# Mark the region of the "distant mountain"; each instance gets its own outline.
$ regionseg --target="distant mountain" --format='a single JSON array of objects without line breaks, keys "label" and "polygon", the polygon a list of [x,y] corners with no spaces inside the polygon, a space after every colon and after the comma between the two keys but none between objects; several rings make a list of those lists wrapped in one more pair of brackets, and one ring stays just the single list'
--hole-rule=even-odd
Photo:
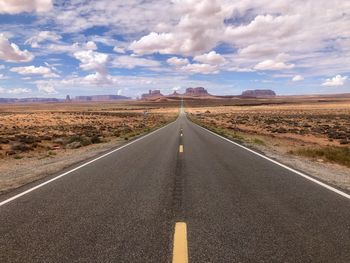
[{"label": "distant mountain", "polygon": [[56,98],[0,98],[0,103],[46,103],[55,102],[59,102],[64,101]]},{"label": "distant mountain", "polygon": [[272,97],[276,97],[276,93],[272,90],[266,89],[267,90],[262,90],[256,89],[258,90],[247,90],[242,93],[241,97],[244,98],[257,98]]},{"label": "distant mountain", "polygon": [[107,101],[124,100],[129,100],[132,98],[128,97],[119,95],[94,95],[90,96],[76,96],[74,100],[75,101]]},{"label": "distant mountain", "polygon": [[0,103],[4,104],[5,103],[47,103],[68,102],[72,102],[76,101],[80,102],[99,101],[107,101],[126,100],[130,100],[131,98],[129,97],[117,95],[104,95],[82,96],[78,96],[73,99],[72,100],[68,94],[66,98],[67,99],[47,98],[0,98]]},{"label": "distant mountain", "polygon": [[211,96],[205,88],[201,87],[197,87],[195,88],[187,88],[185,92],[186,93],[181,94],[176,91],[175,91],[171,94],[167,95],[163,95],[160,91],[161,90],[149,90],[149,92],[141,95],[141,100],[147,100],[158,101],[168,99],[175,99],[179,97],[206,97]]}]

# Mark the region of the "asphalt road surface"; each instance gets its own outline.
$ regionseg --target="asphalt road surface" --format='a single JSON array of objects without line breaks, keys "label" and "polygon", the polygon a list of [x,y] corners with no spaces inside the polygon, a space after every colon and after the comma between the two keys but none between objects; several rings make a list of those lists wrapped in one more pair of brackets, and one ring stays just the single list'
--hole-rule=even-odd
[{"label": "asphalt road surface", "polygon": [[[61,178],[50,177],[51,181],[45,185],[40,185],[43,181],[19,189],[0,198],[0,262],[187,262],[307,262],[350,262],[350,201],[347,195],[341,195],[257,155],[227,141],[190,122],[182,113],[177,121],[141,139],[72,171],[68,170]],[[185,249],[175,248],[177,244]],[[176,251],[178,260],[174,259]]]}]

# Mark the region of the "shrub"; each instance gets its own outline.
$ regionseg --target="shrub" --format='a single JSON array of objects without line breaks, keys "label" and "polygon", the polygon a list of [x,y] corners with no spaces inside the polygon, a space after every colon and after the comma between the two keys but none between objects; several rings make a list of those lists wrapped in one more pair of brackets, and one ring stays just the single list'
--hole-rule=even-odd
[{"label": "shrub", "polygon": [[102,142],[99,136],[95,135],[97,136],[93,136],[91,139],[91,143],[96,144],[101,143]]},{"label": "shrub", "polygon": [[258,138],[254,138],[253,141],[254,144],[265,146],[266,145],[264,141]]},{"label": "shrub", "polygon": [[350,149],[349,147],[345,147],[327,146],[328,147],[314,148],[298,149],[295,151],[290,151],[291,155],[292,154],[309,157],[312,158],[322,158],[328,161],[336,163],[350,167]]},{"label": "shrub", "polygon": [[82,136],[77,135],[70,137],[68,140],[68,144],[70,144],[74,142],[78,142],[83,146],[87,146],[91,144],[91,142],[90,138],[89,138]]}]

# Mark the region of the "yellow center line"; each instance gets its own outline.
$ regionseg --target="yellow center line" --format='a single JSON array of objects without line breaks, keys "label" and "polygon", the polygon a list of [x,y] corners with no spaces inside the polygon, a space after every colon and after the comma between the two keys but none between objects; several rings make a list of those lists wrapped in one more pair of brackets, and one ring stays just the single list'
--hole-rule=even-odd
[{"label": "yellow center line", "polygon": [[179,148],[179,152],[182,153],[184,152],[184,148],[183,145],[180,145]]},{"label": "yellow center line", "polygon": [[173,247],[173,258],[172,263],[188,263],[188,255],[187,234],[187,228],[186,223],[182,222],[177,222],[175,226],[174,240]]}]

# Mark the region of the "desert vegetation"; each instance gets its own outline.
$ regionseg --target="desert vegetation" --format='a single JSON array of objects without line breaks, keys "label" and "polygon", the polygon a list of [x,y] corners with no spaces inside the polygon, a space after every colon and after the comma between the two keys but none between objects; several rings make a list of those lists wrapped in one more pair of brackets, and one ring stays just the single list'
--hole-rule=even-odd
[{"label": "desert vegetation", "polygon": [[135,110],[128,111],[122,108],[104,108],[103,105],[99,111],[93,110],[92,112],[88,107],[84,110],[65,110],[49,111],[43,110],[37,111],[34,105],[31,110],[24,111],[17,108],[14,112],[10,110],[0,112],[0,159],[12,157],[17,159],[26,156],[34,156],[47,155],[47,153],[62,150],[69,150],[109,141],[115,138],[126,140],[160,126],[165,124],[174,118],[175,114],[164,114],[155,110],[147,110],[143,108],[139,108]]},{"label": "desert vegetation", "polygon": [[350,105],[349,101],[340,100],[332,101],[308,101],[301,103],[297,99],[294,102],[273,104],[269,103],[253,106],[223,106],[218,105],[205,107],[201,108],[197,107],[189,107],[188,110],[193,121],[227,137],[252,145],[269,147],[287,153],[307,157],[321,161],[325,161],[337,163],[342,165],[349,166],[350,125]]},{"label": "desert vegetation", "polygon": [[44,176],[58,171],[63,168],[107,150],[112,147],[153,130],[174,120],[178,113],[178,107],[167,107],[128,103],[129,104],[115,103],[98,103],[82,104],[78,103],[72,104],[58,103],[54,104],[13,104],[0,106],[0,192],[11,189],[20,185],[40,178]]}]

